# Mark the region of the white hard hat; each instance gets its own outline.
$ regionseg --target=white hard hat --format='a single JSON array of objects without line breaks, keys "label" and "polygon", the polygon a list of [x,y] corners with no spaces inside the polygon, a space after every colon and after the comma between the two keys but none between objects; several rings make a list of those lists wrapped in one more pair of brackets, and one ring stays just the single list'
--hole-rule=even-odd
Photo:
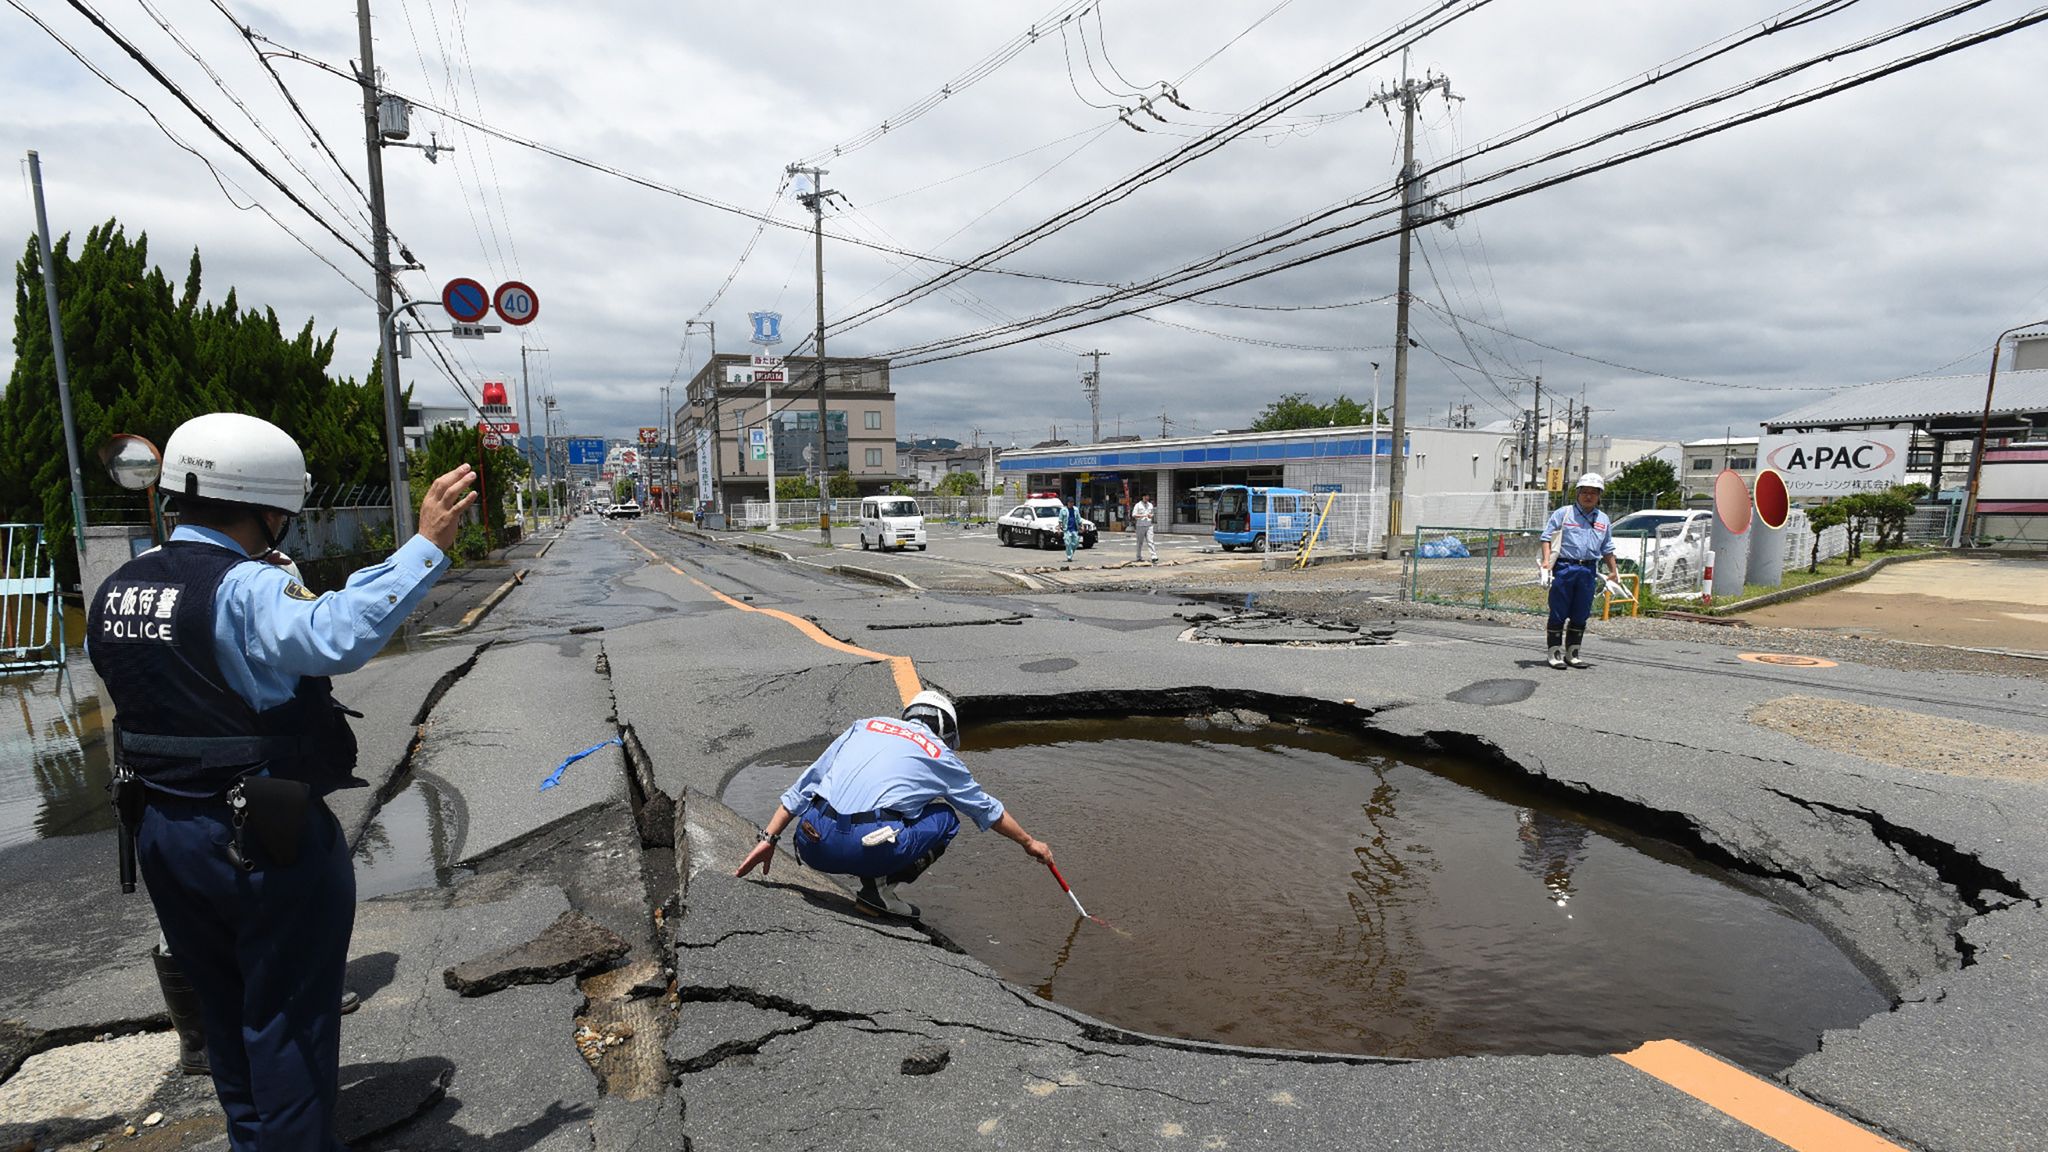
[{"label": "white hard hat", "polygon": [[295,514],[301,511],[310,483],[302,450],[288,433],[268,421],[235,412],[200,415],[180,425],[164,444],[161,490],[169,495],[254,505]]},{"label": "white hard hat", "polygon": [[958,746],[959,728],[956,710],[951,700],[942,693],[928,689],[919,692],[903,710],[902,720],[921,722],[951,749]]},{"label": "white hard hat", "polygon": [[1580,477],[1574,487],[1583,488],[1589,487],[1604,491],[1604,481],[1600,474],[1593,472],[1587,472]]}]

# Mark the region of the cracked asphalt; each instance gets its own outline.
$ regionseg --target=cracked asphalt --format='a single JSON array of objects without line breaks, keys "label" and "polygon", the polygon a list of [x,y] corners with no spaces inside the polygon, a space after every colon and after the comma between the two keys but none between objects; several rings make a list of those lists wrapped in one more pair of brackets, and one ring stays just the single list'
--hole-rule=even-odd
[{"label": "cracked asphalt", "polygon": [[[457,796],[443,862],[468,864],[447,886],[385,896],[361,905],[349,979],[365,1006],[344,1022],[344,1135],[364,1149],[1014,1147],[1753,1149],[1845,1147],[1838,1128],[1789,1129],[1632,1058],[1544,1056],[1402,1061],[1233,1048],[1136,1034],[1008,986],[932,926],[855,916],[845,888],[783,857],[769,877],[730,877],[764,813],[732,813],[714,799],[742,763],[832,737],[850,719],[900,709],[902,684],[885,656],[904,657],[973,716],[1171,714],[1237,707],[1367,728],[1388,739],[1460,752],[1723,868],[1822,929],[1896,1002],[1767,1082],[1903,1149],[2032,1149],[2048,1145],[2048,948],[2048,791],[2036,780],[1938,774],[1816,746],[1749,720],[1754,710],[1791,695],[1939,715],[2010,740],[2010,756],[2039,758],[2048,730],[2048,690],[2039,679],[1862,666],[1798,669],[1742,663],[1730,647],[1681,639],[1588,640],[1592,671],[1552,674],[1532,628],[1479,620],[1400,620],[1386,643],[1203,642],[1188,614],[1218,611],[1165,585],[1102,592],[1023,588],[910,592],[742,552],[648,522],[625,527],[575,521],[474,632],[381,660],[337,687],[362,712],[365,789],[335,805],[353,839],[414,772]],[[10,889],[31,895],[0,908],[0,1073],[11,1079],[116,1037],[165,1028],[148,972],[147,902],[112,895],[109,834],[35,842],[0,854]],[[168,1118],[127,1142],[152,1148],[225,1147],[202,1086],[170,1077],[138,1099],[1,1098],[0,1147],[87,1147],[158,1109]],[[444,986],[445,969],[525,945],[571,910],[630,942],[626,958],[467,999]],[[559,788],[538,785],[565,757],[616,735],[624,739],[566,768]],[[132,1045],[103,1055],[158,1069],[163,1046]],[[1328,630],[1281,621],[1311,641]]]}]

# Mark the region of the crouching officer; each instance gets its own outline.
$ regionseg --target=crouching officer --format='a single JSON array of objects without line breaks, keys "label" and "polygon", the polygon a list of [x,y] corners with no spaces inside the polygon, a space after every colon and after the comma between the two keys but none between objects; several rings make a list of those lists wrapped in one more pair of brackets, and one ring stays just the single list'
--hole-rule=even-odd
[{"label": "crouching officer", "polygon": [[317,596],[263,556],[284,536],[309,487],[302,451],[282,428],[245,415],[216,412],[179,425],[165,444],[162,484],[181,521],[167,542],[120,567],[94,595],[87,614],[89,655],[115,707],[116,771],[125,779],[135,855],[169,948],[197,995],[211,1072],[234,1152],[290,1148],[339,1152],[331,1121],[338,1088],[340,1003],[356,894],[349,849],[322,796],[354,783],[356,742],[327,677],[359,669],[387,642],[446,567],[460,513],[476,499],[467,465],[435,480],[421,506],[420,531],[385,562],[354,573],[340,591]]},{"label": "crouching officer", "polygon": [[1610,573],[1604,584],[1611,597],[1622,595],[1609,516],[1598,507],[1605,488],[1601,475],[1589,471],[1578,479],[1574,502],[1553,511],[1541,535],[1540,582],[1549,588],[1547,633],[1548,665],[1554,669],[1587,667],[1580,648],[1598,583],[1598,565],[1604,560]]},{"label": "crouching officer", "polygon": [[940,857],[960,829],[955,807],[967,813],[981,831],[992,829],[1023,847],[1032,858],[1048,865],[1054,863],[1050,846],[1031,837],[997,799],[986,793],[954,751],[960,735],[953,703],[941,692],[920,691],[898,718],[876,717],[854,722],[783,794],[780,806],[734,875],[743,877],[758,864],[766,875],[782,832],[795,821],[794,843],[800,862],[818,871],[858,877],[863,882],[855,904],[864,911],[917,918],[921,910],[896,895],[895,886],[912,882]]}]

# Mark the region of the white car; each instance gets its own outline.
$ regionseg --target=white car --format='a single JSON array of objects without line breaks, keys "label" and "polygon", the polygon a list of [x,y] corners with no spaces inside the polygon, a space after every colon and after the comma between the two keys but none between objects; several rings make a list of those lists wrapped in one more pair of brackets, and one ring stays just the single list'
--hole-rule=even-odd
[{"label": "white car", "polygon": [[[1002,545],[1033,546],[1044,549],[1063,549],[1063,534],[1059,526],[1059,518],[1063,505],[1058,498],[1034,497],[1006,512],[997,521],[997,538]],[[1079,544],[1083,548],[1092,548],[1097,543],[1098,529],[1092,521],[1082,518]]]},{"label": "white car", "polygon": [[641,515],[641,506],[635,501],[628,501],[623,503],[613,504],[604,513],[607,518],[614,519],[624,518],[631,519],[638,519]]},{"label": "white car", "polygon": [[1685,585],[1698,576],[1711,526],[1711,512],[1704,510],[1641,510],[1613,520],[1612,529],[1616,563],[1624,570],[1640,573],[1645,582],[1653,587],[1662,584]]},{"label": "white car", "polygon": [[919,551],[927,550],[927,542],[924,521],[918,504],[913,498],[900,496],[872,496],[862,499],[859,524],[861,550],[915,547]]}]

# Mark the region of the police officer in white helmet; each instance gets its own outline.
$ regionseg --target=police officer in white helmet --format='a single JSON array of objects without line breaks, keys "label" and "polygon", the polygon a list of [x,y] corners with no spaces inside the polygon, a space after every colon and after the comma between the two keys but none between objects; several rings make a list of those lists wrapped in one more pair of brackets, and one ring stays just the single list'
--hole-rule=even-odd
[{"label": "police officer in white helmet", "polygon": [[1600,582],[1598,566],[1604,560],[1610,573],[1604,584],[1611,597],[1622,595],[1609,516],[1598,508],[1605,484],[1599,473],[1587,472],[1577,480],[1574,502],[1553,511],[1541,535],[1540,582],[1549,589],[1549,615],[1546,640],[1549,666],[1556,669],[1589,667],[1580,650],[1596,587]]},{"label": "police officer in white helmet", "polygon": [[476,499],[467,464],[436,479],[422,502],[418,532],[385,562],[357,571],[341,590],[316,596],[270,557],[310,487],[302,452],[289,434],[265,420],[217,412],[181,424],[164,444],[162,486],[180,520],[169,541],[122,566],[94,594],[88,608],[88,652],[115,708],[116,771],[133,803],[135,851],[165,938],[197,996],[211,1071],[234,1152],[291,1148],[339,1152],[332,1125],[337,1088],[342,981],[356,898],[349,849],[322,796],[355,780],[355,739],[327,678],[360,668],[387,642],[446,567],[460,516]]},{"label": "police officer in white helmet", "polygon": [[758,865],[766,875],[782,832],[795,822],[794,843],[800,862],[818,871],[857,877],[863,882],[855,904],[865,912],[916,918],[921,910],[896,895],[896,886],[912,882],[943,853],[960,828],[956,807],[985,831],[992,829],[1021,846],[1035,860],[1050,865],[1054,858],[1050,846],[1030,836],[1000,801],[987,794],[955,752],[960,728],[953,702],[937,691],[918,692],[898,718],[874,717],[855,722],[789,787],[757,843],[734,873],[742,877]]}]

